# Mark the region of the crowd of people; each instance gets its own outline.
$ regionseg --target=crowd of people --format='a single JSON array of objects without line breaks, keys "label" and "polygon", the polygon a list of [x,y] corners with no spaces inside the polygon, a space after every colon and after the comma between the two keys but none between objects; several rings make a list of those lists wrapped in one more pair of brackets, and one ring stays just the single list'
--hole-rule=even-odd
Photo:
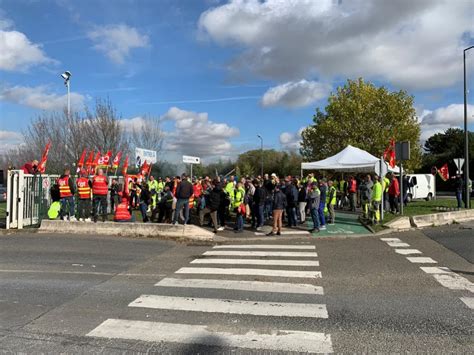
[{"label": "crowd of people", "polygon": [[[143,222],[182,224],[189,224],[192,217],[197,225],[212,227],[215,233],[224,230],[226,226],[231,226],[237,234],[243,232],[246,222],[253,230],[260,231],[264,225],[269,224],[273,228],[267,235],[280,235],[284,222],[287,228],[294,228],[311,220],[311,232],[317,232],[336,222],[336,210],[361,211],[361,217],[369,223],[380,224],[380,212],[382,208],[393,213],[399,213],[400,193],[398,178],[390,174],[383,178],[369,175],[348,176],[328,179],[324,177],[318,178],[311,174],[302,178],[294,176],[279,177],[275,174],[253,177],[189,177],[184,174],[180,176],[160,178],[137,176],[126,176],[122,183],[114,177],[110,182],[102,169],[98,169],[96,175],[90,178],[85,170],[81,170],[77,179],[72,177],[68,169],[59,177],[51,190],[52,204],[48,214],[51,219],[89,221],[108,220],[108,210],[116,222],[135,222],[134,210],[139,210]],[[382,207],[383,195],[388,203]]]}]

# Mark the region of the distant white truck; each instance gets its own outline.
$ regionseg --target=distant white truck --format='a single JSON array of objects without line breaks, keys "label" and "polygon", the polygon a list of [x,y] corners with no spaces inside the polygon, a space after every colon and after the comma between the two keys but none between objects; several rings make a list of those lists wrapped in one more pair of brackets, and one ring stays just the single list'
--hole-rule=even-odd
[{"label": "distant white truck", "polygon": [[436,196],[436,177],[431,174],[412,174],[408,176],[409,186],[408,193],[407,197],[408,201],[419,199],[424,199],[428,201],[432,199]]}]

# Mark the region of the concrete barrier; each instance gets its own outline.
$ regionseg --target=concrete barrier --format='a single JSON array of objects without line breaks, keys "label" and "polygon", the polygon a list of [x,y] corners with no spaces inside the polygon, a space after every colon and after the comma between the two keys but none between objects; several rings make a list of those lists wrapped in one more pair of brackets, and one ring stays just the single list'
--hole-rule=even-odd
[{"label": "concrete barrier", "polygon": [[128,223],[106,222],[70,222],[58,220],[43,220],[38,232],[59,233],[94,234],[95,235],[112,235],[134,237],[154,237],[158,238],[195,241],[212,241],[215,234],[195,225],[179,225],[148,223]]},{"label": "concrete barrier", "polygon": [[414,227],[421,228],[431,226],[437,226],[442,225],[451,224],[455,222],[461,222],[470,220],[474,220],[474,210],[462,210],[460,211],[456,211],[424,215],[416,216],[411,217],[411,223]]},{"label": "concrete barrier", "polygon": [[391,229],[398,230],[406,230],[411,228],[412,226],[409,217],[405,217],[401,216],[383,225]]}]

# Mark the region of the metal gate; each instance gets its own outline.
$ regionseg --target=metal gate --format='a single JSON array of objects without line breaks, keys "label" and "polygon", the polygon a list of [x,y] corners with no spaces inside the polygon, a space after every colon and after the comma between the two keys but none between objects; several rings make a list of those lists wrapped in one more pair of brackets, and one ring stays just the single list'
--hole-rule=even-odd
[{"label": "metal gate", "polygon": [[28,226],[39,226],[43,218],[47,215],[47,211],[51,201],[51,197],[49,192],[51,184],[57,179],[58,175],[36,175],[24,174],[23,170],[10,170],[7,174],[6,229],[21,229]]}]

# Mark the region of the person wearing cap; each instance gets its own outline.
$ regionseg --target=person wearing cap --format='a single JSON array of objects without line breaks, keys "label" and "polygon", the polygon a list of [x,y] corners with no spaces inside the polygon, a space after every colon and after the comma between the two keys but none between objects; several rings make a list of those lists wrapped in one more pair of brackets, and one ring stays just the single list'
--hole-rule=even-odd
[{"label": "person wearing cap", "polygon": [[79,221],[83,221],[90,222],[91,210],[91,191],[92,185],[91,181],[87,177],[87,173],[85,169],[81,169],[80,173],[80,177],[76,181],[78,197],[78,217]]}]

